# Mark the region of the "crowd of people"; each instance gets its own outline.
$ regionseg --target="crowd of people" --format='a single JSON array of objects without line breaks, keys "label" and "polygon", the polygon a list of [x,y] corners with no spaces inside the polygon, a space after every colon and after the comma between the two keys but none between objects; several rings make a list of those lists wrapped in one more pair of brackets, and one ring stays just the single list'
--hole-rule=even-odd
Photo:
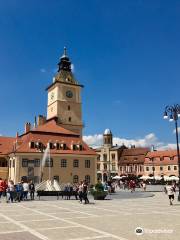
[{"label": "crowd of people", "polygon": [[[0,178],[0,199],[4,198],[5,199],[7,203],[12,202],[17,202],[29,200],[34,200],[35,194],[35,186],[33,182],[34,181],[26,182],[22,182],[24,181],[19,182],[16,184],[11,180],[7,181]],[[82,181],[78,184],[66,184],[62,190],[63,193],[62,198],[65,197],[65,199],[70,200],[72,195],[74,195],[77,201],[78,199],[80,203],[88,204],[89,203],[88,194],[88,184],[86,181]],[[143,191],[146,191],[146,183],[147,182],[143,181],[137,183],[136,181],[131,179],[132,180],[118,181],[114,181],[104,182],[102,185],[104,189],[111,193],[121,189],[127,190],[126,189],[131,191],[131,193],[135,192],[136,187],[141,187]],[[176,192],[176,182],[174,181],[172,182],[168,182],[164,188],[165,193],[167,194],[171,205],[173,204],[174,196]]]},{"label": "crowd of people", "polygon": [[[7,203],[11,202],[17,202],[29,200],[34,200],[35,194],[35,186],[33,182],[34,181],[26,182],[22,182],[24,181],[19,182],[16,184],[11,180],[7,181],[6,178],[4,181],[1,177],[0,180],[0,199],[4,199]],[[85,181],[81,181],[80,184],[73,184],[75,185],[70,184],[66,184],[62,190],[63,194],[62,193],[62,198],[65,197],[65,199],[70,200],[71,196],[75,195],[76,201],[77,199],[81,203],[87,204],[89,203],[88,194],[88,183]]]},{"label": "crowd of people", "polygon": [[13,181],[12,180],[6,181],[8,180],[2,180],[4,179],[0,178],[0,199],[4,197],[5,198],[7,203],[12,202],[18,202],[26,200],[28,200],[28,193],[30,196],[30,200],[34,200],[35,187],[33,182],[31,180],[28,184],[28,182],[22,182],[24,181],[19,182],[15,185]]},{"label": "crowd of people", "polygon": [[130,190],[132,194],[134,191],[135,193],[136,188],[140,188],[144,191],[146,191],[146,186],[147,186],[145,181],[138,182],[134,180],[130,179],[132,180],[127,180],[121,181],[123,180],[117,181],[116,181],[110,185],[114,186],[115,190],[121,189],[126,190]]},{"label": "crowd of people", "polygon": [[81,181],[80,184],[77,184],[73,185],[69,184],[65,185],[63,190],[64,192],[64,196],[61,197],[64,197],[65,195],[65,199],[70,200],[71,196],[74,195],[77,201],[78,199],[80,203],[83,203],[83,199],[84,200],[84,204],[88,204],[89,203],[88,194],[88,185],[86,181]]}]

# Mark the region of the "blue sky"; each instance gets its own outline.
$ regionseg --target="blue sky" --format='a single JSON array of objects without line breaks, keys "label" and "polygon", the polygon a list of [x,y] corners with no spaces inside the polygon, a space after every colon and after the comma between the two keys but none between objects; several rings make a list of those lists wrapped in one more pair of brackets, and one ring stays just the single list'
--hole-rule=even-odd
[{"label": "blue sky", "polygon": [[175,143],[174,125],[162,119],[164,108],[167,104],[179,103],[180,75],[180,2],[176,1],[157,0],[145,1],[140,0],[124,1],[117,0],[109,1],[102,1],[98,0],[84,1],[63,0],[41,1],[6,0],[0,2],[0,81],[1,85],[0,104],[1,113],[0,122],[0,133],[4,135],[15,135],[16,131],[22,132],[26,121],[33,121],[35,115],[46,114],[47,93],[45,89],[52,81],[55,69],[64,46],[68,48],[68,53],[75,67],[75,75],[79,82],[85,85],[83,92],[83,118],[85,125],[84,134],[87,136],[102,133],[105,128],[110,128],[116,137],[127,139],[140,139],[151,133],[155,135],[161,143]]}]

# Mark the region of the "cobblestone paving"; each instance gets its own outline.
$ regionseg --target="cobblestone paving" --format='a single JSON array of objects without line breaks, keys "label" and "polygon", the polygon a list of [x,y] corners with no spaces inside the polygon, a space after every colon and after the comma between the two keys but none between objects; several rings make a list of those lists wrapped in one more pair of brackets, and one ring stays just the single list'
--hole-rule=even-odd
[{"label": "cobblestone paving", "polygon": [[[151,240],[155,239],[162,240],[180,240],[180,204],[175,200],[174,205],[170,207],[167,197],[164,193],[155,193],[154,197],[143,198],[119,199],[115,199],[103,201],[93,201],[88,205],[81,204],[77,201],[73,200],[65,200],[51,201],[53,200],[30,201],[10,204],[0,203],[0,240],[85,240],[98,239],[111,240],[115,239],[124,240]],[[135,235],[135,229],[140,226],[145,233],[141,235]]]}]

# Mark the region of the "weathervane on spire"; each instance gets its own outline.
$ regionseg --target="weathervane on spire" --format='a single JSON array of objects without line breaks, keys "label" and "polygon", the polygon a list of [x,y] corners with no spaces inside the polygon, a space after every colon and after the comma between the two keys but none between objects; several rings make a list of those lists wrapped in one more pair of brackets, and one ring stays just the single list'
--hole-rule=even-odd
[{"label": "weathervane on spire", "polygon": [[71,62],[68,56],[67,55],[67,49],[68,48],[64,47],[64,51],[62,57],[60,58],[60,62],[58,64],[59,67],[58,72],[62,71],[60,70],[64,70],[70,72],[71,72]]},{"label": "weathervane on spire", "polygon": [[64,51],[62,57],[60,58],[66,58],[67,56],[67,49],[68,48],[64,47]]}]

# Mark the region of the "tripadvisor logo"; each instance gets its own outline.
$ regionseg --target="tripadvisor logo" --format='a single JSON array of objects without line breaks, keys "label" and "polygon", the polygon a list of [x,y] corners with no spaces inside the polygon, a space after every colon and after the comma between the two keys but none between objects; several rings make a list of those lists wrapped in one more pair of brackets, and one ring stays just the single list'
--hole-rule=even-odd
[{"label": "tripadvisor logo", "polygon": [[135,230],[135,234],[138,235],[142,235],[144,232],[143,228],[139,227],[138,226]]}]

